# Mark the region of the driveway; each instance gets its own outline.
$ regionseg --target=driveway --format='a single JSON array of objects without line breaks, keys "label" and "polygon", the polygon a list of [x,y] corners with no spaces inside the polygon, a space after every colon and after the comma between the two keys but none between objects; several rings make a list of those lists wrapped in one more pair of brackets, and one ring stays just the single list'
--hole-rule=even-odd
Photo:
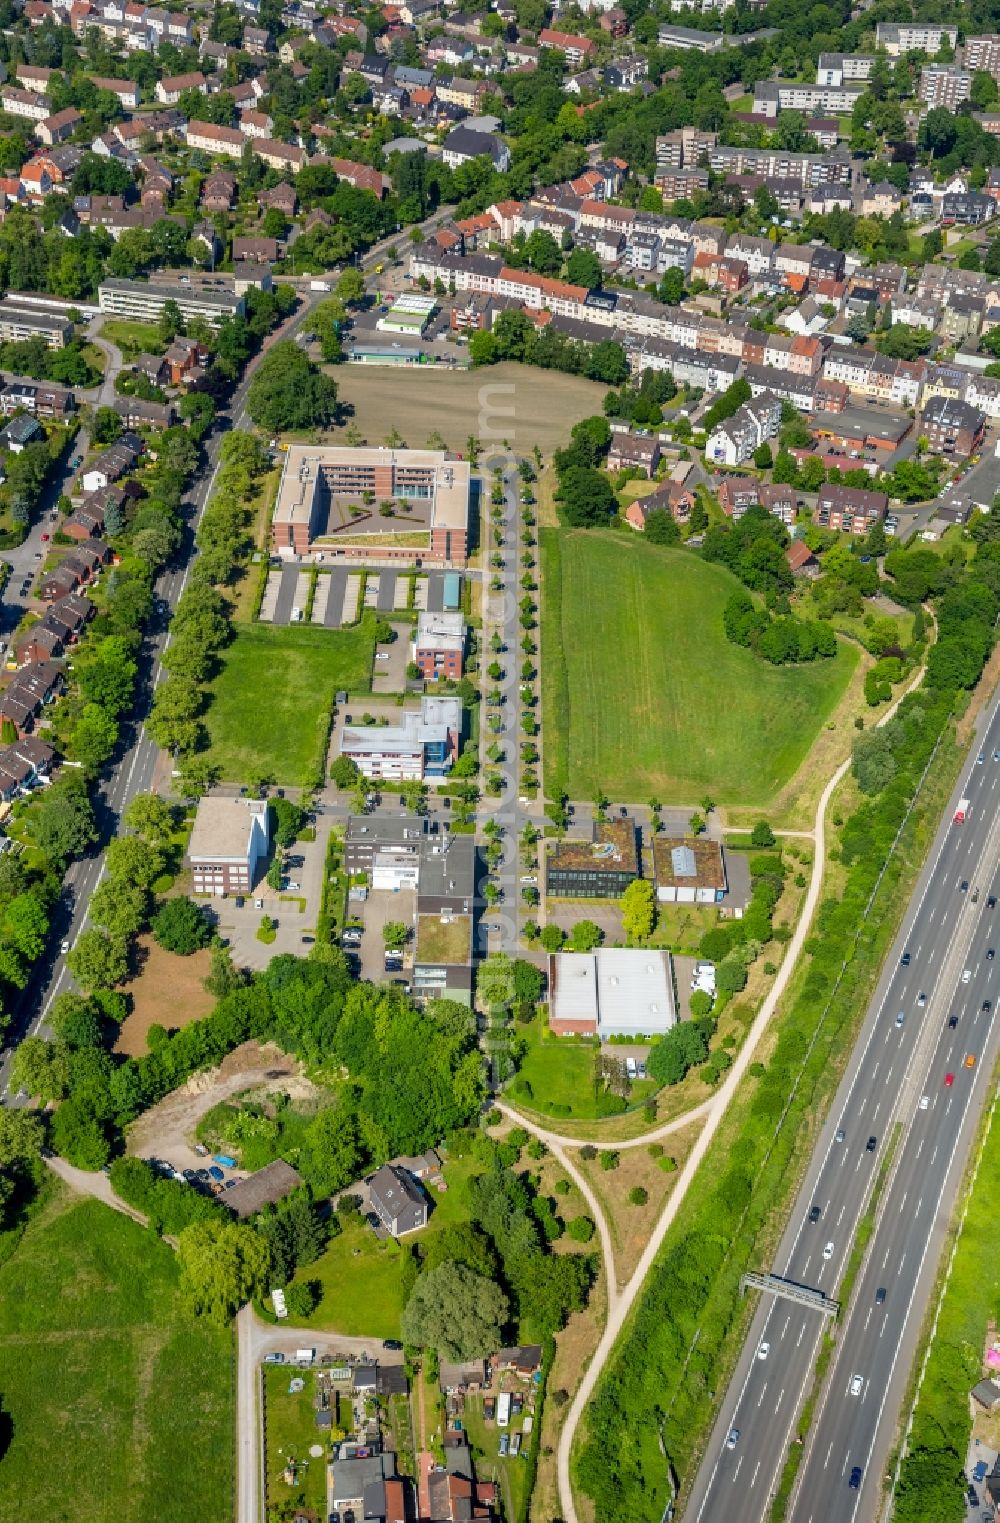
[{"label": "driveway", "polygon": [[391,644],[378,646],[374,661],[372,687],[374,693],[403,693],[406,688],[406,669],[410,656],[410,641],[412,626],[398,624],[393,626],[398,636]]},{"label": "driveway", "polygon": [[[235,896],[206,901],[216,918],[220,934],[229,937],[235,962],[241,966],[263,971],[275,956],[285,952],[302,957],[308,950],[308,943],[303,943],[303,936],[313,936],[320,909],[326,851],[334,819],[318,815],[315,842],[295,842],[288,854],[303,859],[301,865],[291,865],[287,877],[299,887],[279,893],[262,880],[238,908]],[[276,924],[276,939],[269,943],[259,941],[257,934],[265,914]]]},{"label": "driveway", "polygon": [[290,1328],[286,1325],[271,1326],[258,1319],[251,1305],[245,1305],[236,1318],[238,1354],[237,1417],[237,1523],[260,1523],[260,1512],[263,1496],[263,1446],[261,1440],[261,1366],[266,1353],[281,1352],[293,1359],[297,1348],[314,1348],[318,1360],[325,1354],[343,1355],[360,1360],[371,1358],[386,1366],[403,1364],[404,1356],[402,1350],[385,1350],[378,1339],[351,1337],[340,1334]]},{"label": "driveway", "polygon": [[[400,921],[408,927],[412,927],[415,910],[415,892],[409,888],[397,891],[385,890],[371,890],[366,901],[360,907],[364,921],[361,951],[361,978],[377,983],[385,982],[383,927],[389,922]],[[412,957],[412,943],[407,950]],[[409,973],[395,975],[409,978]]]}]

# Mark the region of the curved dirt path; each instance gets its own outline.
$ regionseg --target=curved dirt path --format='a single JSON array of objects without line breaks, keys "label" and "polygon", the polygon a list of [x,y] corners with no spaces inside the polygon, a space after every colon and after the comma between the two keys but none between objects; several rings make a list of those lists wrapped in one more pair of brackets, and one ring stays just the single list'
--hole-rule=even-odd
[{"label": "curved dirt path", "polygon": [[[683,1167],[631,1278],[619,1294],[615,1283],[613,1255],[607,1252],[611,1241],[599,1207],[595,1218],[599,1226],[609,1288],[608,1319],[599,1343],[567,1411],[557,1450],[557,1472],[562,1515],[567,1523],[579,1523],[571,1481],[570,1456],[579,1423],[619,1335],[703,1159],[798,964],[821,893],[826,856],[825,822],[830,798],[852,764],[849,756],[830,777],[817,803],[813,833],[815,845],[811,878],[798,921],[779,971],[720,1090],[706,1103],[685,1115],[683,1124],[704,1112],[706,1121]],[[565,1147],[581,1147],[583,1143],[532,1127],[514,1108],[502,1107],[510,1117],[541,1137],[563,1163]],[[879,727],[891,718],[901,701],[923,682],[923,667],[879,719]],[[644,1145],[680,1124],[674,1122],[626,1143],[614,1143],[615,1148]]]}]

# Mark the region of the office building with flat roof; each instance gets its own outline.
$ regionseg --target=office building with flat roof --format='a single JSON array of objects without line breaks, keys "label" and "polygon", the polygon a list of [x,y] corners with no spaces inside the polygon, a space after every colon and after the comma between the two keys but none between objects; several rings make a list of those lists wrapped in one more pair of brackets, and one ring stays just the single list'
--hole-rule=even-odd
[{"label": "office building with flat roof", "polygon": [[[341,447],[294,444],[287,449],[272,522],[272,548],[286,559],[317,552],[337,558],[396,560],[465,565],[468,547],[470,464],[438,450]],[[396,543],[403,534],[407,544]]]}]

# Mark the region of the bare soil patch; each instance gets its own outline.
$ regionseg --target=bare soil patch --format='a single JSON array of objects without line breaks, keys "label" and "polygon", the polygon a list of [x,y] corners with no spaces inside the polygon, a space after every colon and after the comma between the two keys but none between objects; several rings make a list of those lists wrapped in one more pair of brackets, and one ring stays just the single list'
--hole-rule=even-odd
[{"label": "bare soil patch", "polygon": [[[537,445],[547,457],[567,442],[572,425],[584,417],[600,413],[607,388],[582,378],[510,363],[473,371],[432,371],[425,367],[404,370],[358,365],[339,366],[335,375],[341,400],[354,406],[353,423],[372,446],[381,443],[393,427],[411,448],[423,446],[432,432],[440,432],[450,449],[465,452],[468,435],[476,434],[487,447],[504,439],[518,452],[528,453]],[[343,431],[337,429],[331,437],[340,437]]]},{"label": "bare soil patch", "polygon": [[148,1052],[147,1035],[150,1025],[159,1024],[169,1030],[174,1030],[206,1015],[215,1003],[214,997],[203,988],[203,981],[210,971],[211,959],[209,951],[204,950],[185,957],[164,950],[148,934],[137,939],[138,976],[123,990],[132,999],[132,1010],[120,1029],[115,1051],[137,1058]]},{"label": "bare soil patch", "polygon": [[210,1109],[235,1094],[257,1086],[289,1092],[296,1086],[301,1066],[275,1045],[248,1042],[231,1052],[216,1069],[199,1072],[139,1118],[128,1134],[128,1150],[131,1155],[165,1158],[178,1169],[200,1166],[201,1161],[191,1145],[198,1121]]}]

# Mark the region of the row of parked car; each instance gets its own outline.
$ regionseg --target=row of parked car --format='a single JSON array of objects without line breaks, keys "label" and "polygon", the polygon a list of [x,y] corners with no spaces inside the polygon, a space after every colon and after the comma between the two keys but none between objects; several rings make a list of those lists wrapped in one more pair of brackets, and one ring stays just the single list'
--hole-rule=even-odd
[{"label": "row of parked car", "polygon": [[151,1157],[148,1162],[155,1171],[164,1176],[188,1184],[205,1192],[217,1195],[235,1186],[239,1182],[236,1176],[227,1178],[223,1167],[217,1162],[195,1169],[178,1170],[169,1161]]}]

